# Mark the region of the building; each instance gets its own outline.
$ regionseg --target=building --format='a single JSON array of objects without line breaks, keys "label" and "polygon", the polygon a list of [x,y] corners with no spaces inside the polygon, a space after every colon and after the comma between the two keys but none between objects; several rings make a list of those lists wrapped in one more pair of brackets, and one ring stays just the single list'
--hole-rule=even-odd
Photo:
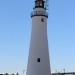
[{"label": "building", "polygon": [[64,73],[52,73],[52,75],[75,75],[75,72],[66,72]]},{"label": "building", "polygon": [[31,37],[30,44],[29,53],[28,62],[26,75],[51,75],[50,65],[49,54],[48,44],[47,33],[47,21],[48,15],[46,10],[46,6],[45,5],[46,1],[42,0],[35,0],[35,7],[34,7],[31,15],[32,21],[32,28]]}]

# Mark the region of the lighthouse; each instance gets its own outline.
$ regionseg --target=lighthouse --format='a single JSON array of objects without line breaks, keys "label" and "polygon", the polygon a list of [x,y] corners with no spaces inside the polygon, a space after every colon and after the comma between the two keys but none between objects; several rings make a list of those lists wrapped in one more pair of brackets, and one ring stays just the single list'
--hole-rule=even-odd
[{"label": "lighthouse", "polygon": [[43,0],[35,0],[35,5],[31,14],[32,22],[32,26],[31,37],[29,51],[28,62],[27,66],[27,70],[26,75],[51,75],[50,65],[49,52],[48,44],[47,31],[47,20],[48,16],[45,4],[47,2]]}]

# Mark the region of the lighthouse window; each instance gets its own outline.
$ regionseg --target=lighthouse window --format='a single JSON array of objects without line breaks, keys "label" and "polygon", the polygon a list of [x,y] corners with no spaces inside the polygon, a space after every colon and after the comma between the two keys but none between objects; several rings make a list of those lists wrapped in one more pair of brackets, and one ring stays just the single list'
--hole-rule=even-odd
[{"label": "lighthouse window", "polygon": [[41,21],[44,22],[44,18],[41,18]]},{"label": "lighthouse window", "polygon": [[40,2],[40,6],[42,6],[42,2]]},{"label": "lighthouse window", "polygon": [[40,58],[37,58],[37,62],[40,62]]}]

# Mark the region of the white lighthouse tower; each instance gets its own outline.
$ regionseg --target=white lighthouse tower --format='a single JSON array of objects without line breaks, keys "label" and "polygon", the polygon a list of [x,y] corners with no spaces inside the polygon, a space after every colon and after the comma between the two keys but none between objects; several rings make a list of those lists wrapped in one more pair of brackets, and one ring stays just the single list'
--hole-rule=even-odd
[{"label": "white lighthouse tower", "polygon": [[49,56],[48,42],[47,35],[47,21],[48,15],[46,11],[45,1],[43,0],[35,0],[35,7],[34,7],[31,15],[32,21],[32,27],[31,38],[30,42],[29,55],[28,59],[27,70],[26,75],[51,75],[50,65]]}]

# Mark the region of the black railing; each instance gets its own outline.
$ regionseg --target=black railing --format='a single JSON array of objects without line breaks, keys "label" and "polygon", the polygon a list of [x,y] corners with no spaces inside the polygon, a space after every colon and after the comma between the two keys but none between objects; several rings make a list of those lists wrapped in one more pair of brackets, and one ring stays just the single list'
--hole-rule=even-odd
[{"label": "black railing", "polygon": [[39,11],[34,11],[31,13],[31,17],[38,16],[44,16],[48,18],[48,13],[47,12]]}]

